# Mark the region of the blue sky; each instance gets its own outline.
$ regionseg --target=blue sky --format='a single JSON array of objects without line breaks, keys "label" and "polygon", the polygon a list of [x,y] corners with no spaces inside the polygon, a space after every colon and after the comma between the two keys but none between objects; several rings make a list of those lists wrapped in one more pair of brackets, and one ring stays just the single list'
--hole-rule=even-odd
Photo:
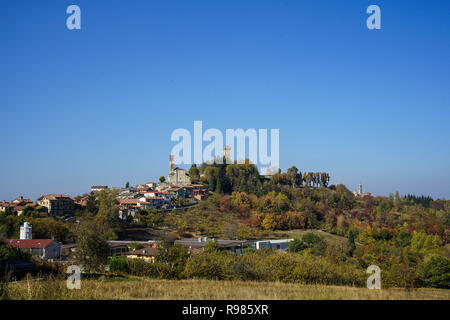
[{"label": "blue sky", "polygon": [[[330,171],[332,183],[343,183],[353,190],[362,182],[364,190],[379,195],[387,195],[396,191],[450,198],[450,1],[365,1],[232,0],[202,1],[107,1],[93,0],[23,1],[3,0],[0,4],[0,200],[10,200],[22,194],[33,199],[45,193],[64,193],[75,195],[89,191],[91,185],[123,186],[126,181],[136,184],[157,179],[168,172],[168,155],[175,144],[169,140],[172,130],[179,128],[193,129],[193,120],[203,120],[203,128],[280,128],[280,165],[283,170],[294,164],[302,171]],[[75,3],[81,7],[82,30],[66,29],[66,7]],[[366,29],[366,7],[375,3],[381,7],[382,30]]]}]

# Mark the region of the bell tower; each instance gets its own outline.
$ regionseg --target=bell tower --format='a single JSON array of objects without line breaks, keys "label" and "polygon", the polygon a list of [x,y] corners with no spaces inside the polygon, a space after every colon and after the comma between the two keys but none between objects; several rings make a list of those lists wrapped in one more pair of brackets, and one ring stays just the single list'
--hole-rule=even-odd
[{"label": "bell tower", "polygon": [[175,169],[174,160],[174,155],[170,155],[169,158],[169,170],[170,172],[174,170]]}]

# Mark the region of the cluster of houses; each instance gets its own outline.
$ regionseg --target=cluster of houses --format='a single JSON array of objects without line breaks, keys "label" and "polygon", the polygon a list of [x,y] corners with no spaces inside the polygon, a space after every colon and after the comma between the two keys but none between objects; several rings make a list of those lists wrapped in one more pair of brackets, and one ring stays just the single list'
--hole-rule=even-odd
[{"label": "cluster of houses", "polygon": [[29,199],[24,199],[22,195],[16,199],[9,202],[4,201],[0,201],[0,212],[5,212],[10,211],[15,214],[17,215],[21,215],[23,211],[23,210],[27,205],[31,205],[33,206],[35,205],[33,201]]},{"label": "cluster of houses", "polygon": [[36,203],[29,199],[24,199],[22,195],[18,198],[10,202],[4,201],[0,201],[0,212],[10,212],[17,215],[22,215],[23,211],[27,206],[36,209],[43,209],[51,215],[58,216],[64,216],[73,215],[74,211],[80,206],[73,198],[67,195],[59,194],[50,194],[42,196],[38,199]]},{"label": "cluster of houses", "polygon": [[[118,195],[120,218],[125,219],[130,216],[134,217],[137,212],[142,209],[173,209],[174,200],[181,199],[179,198],[202,200],[208,196],[208,190],[205,186],[198,184],[192,184],[188,173],[183,169],[174,166],[171,161],[168,182],[157,183],[151,182],[133,187],[119,188],[112,188],[119,191]],[[80,209],[87,205],[88,195],[77,200],[67,195],[61,194],[51,194],[41,196],[36,203],[29,199],[24,199],[22,196],[10,202],[4,201],[0,201],[0,212],[10,212],[20,216],[26,206],[30,206],[36,209],[41,209],[53,216],[63,216],[67,218],[73,216],[75,210]],[[96,193],[109,190],[108,186],[102,185],[91,186],[91,193]]]},{"label": "cluster of houses", "polygon": [[151,209],[172,208],[173,201],[180,198],[187,199],[194,199],[201,200],[208,196],[208,189],[202,185],[196,184],[190,184],[182,186],[175,186],[164,183],[157,184],[153,182],[149,182],[143,185],[140,185],[134,188],[127,188],[121,191],[118,196],[119,202],[120,214],[121,218],[125,218],[129,216],[134,216],[141,209]]}]

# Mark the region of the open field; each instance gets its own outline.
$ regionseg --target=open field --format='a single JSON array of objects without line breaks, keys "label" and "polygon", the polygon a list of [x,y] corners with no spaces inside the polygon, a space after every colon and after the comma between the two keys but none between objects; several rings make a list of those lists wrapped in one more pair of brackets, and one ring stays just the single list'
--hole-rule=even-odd
[{"label": "open field", "polygon": [[203,280],[158,280],[142,278],[118,278],[114,279],[83,280],[81,290],[67,290],[65,280],[51,281],[26,281],[10,284],[8,296],[12,299],[158,299],[162,300],[167,299],[171,300],[180,299],[215,299],[231,300],[236,299],[279,300],[298,300],[307,299],[326,300],[381,299],[385,300],[398,299],[437,299],[450,300],[450,290],[438,289],[393,289],[371,290],[363,288],[315,285],[305,285],[292,283],[266,282],[221,281]]}]

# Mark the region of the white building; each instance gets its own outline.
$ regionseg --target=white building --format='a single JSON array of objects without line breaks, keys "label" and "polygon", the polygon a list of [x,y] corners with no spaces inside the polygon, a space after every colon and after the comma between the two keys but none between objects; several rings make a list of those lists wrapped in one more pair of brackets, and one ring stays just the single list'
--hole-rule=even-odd
[{"label": "white building", "polygon": [[108,190],[108,186],[92,186],[91,188],[91,192],[97,192],[104,191]]},{"label": "white building", "polygon": [[256,249],[258,250],[265,247],[266,248],[272,249],[278,251],[287,251],[289,247],[289,243],[294,239],[282,239],[280,240],[270,240],[256,241]]},{"label": "white building", "polygon": [[27,222],[24,222],[23,226],[20,226],[20,238],[21,240],[28,239],[32,239],[32,225]]}]

